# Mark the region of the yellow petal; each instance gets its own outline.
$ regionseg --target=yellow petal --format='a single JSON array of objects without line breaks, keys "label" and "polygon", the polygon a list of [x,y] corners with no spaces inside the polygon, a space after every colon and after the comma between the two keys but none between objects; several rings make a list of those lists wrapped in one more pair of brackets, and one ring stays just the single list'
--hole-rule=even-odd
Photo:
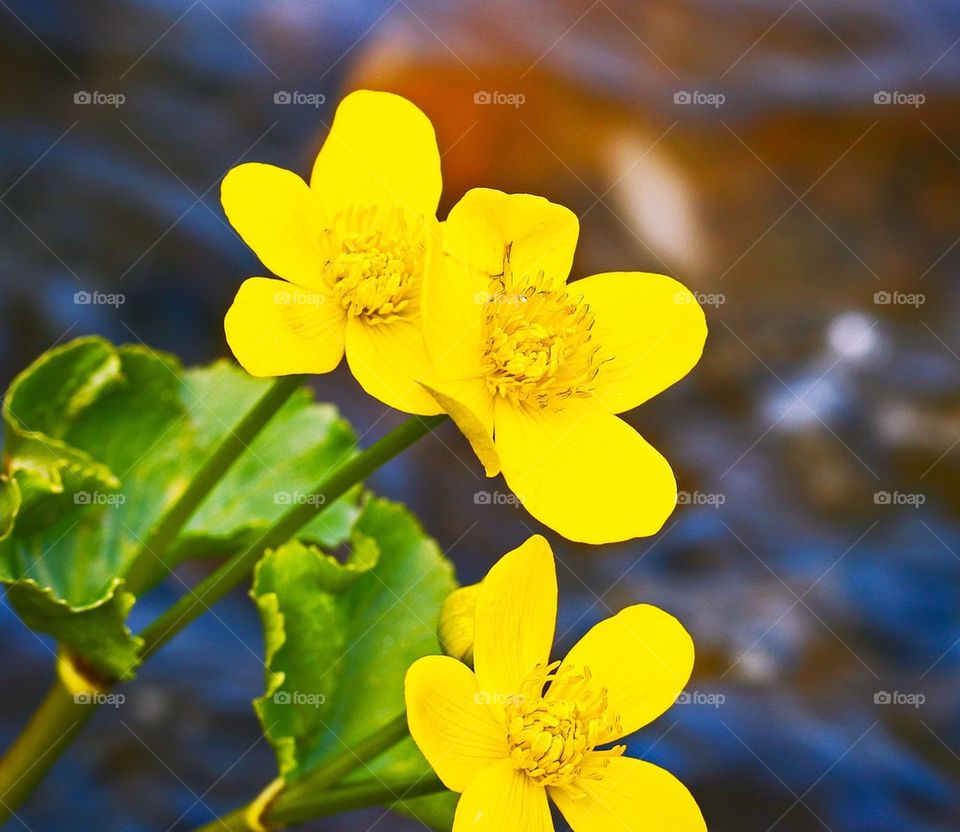
[{"label": "yellow petal", "polygon": [[481,689],[493,703],[503,702],[505,697],[521,693],[521,683],[538,664],[546,664],[549,660],[556,621],[558,591],[553,553],[547,541],[541,535],[534,535],[517,548],[503,556],[491,569],[483,581],[477,603],[474,666]]},{"label": "yellow petal", "polygon": [[452,257],[490,275],[497,275],[503,272],[505,246],[510,246],[510,264],[515,277],[535,276],[542,270],[549,286],[562,287],[569,275],[579,232],[579,222],[572,212],[541,197],[524,194],[507,194],[494,189],[476,188],[467,192],[451,211],[444,226],[444,248]]},{"label": "yellow petal", "polygon": [[433,367],[434,378],[443,380],[473,378],[482,373],[482,325],[486,302],[489,297],[489,277],[458,262],[448,255],[442,257],[442,268],[432,270],[425,275],[422,290],[422,305],[425,339]]},{"label": "yellow petal", "polygon": [[576,785],[587,793],[576,800],[560,789],[552,789],[549,794],[575,832],[699,832],[706,832],[707,827],[699,808],[687,788],[670,773],[650,763],[627,757],[616,757],[611,760],[600,781],[581,779]]},{"label": "yellow petal", "polygon": [[591,276],[575,282],[569,286],[571,294],[581,292],[595,317],[592,333],[596,343],[600,345],[600,357],[604,359],[595,382],[597,398],[609,412],[620,413],[637,406],[684,377],[698,361],[702,353],[707,331],[704,313],[691,292],[679,282],[663,275],[631,272],[614,272]]},{"label": "yellow petal", "polygon": [[676,482],[668,462],[629,425],[585,400],[568,400],[560,412],[520,408],[500,399],[495,413],[495,442],[504,477],[527,510],[541,522],[572,541],[600,544],[652,535],[660,529],[677,504]]},{"label": "yellow petal", "polygon": [[460,587],[448,595],[441,608],[437,631],[438,638],[444,654],[458,660],[472,668],[475,633],[476,607],[480,589],[480,583]]},{"label": "yellow petal", "polygon": [[418,320],[403,319],[388,323],[370,324],[361,317],[349,317],[346,329],[346,355],[351,372],[366,392],[391,407],[412,414],[429,415],[443,412],[439,404],[415,379],[423,377],[429,373],[429,364]]},{"label": "yellow petal", "polygon": [[268,269],[277,275],[302,286],[322,289],[322,266],[325,257],[320,247],[321,233],[324,222],[319,204],[306,183],[294,173],[271,165],[256,163],[247,163],[234,168],[228,172],[221,185],[221,200],[226,214],[231,224]]},{"label": "yellow petal", "polygon": [[493,438],[494,402],[482,379],[473,379],[459,382],[438,383],[434,386],[426,384],[422,385],[453,420],[468,441],[484,467],[487,476],[492,477],[499,473],[500,466]]},{"label": "yellow petal", "polygon": [[595,684],[606,689],[610,713],[618,715],[621,721],[621,736],[626,736],[651,722],[672,706],[689,679],[694,663],[694,643],[678,619],[651,605],[635,605],[627,608],[592,627],[564,658],[564,664],[588,667]]},{"label": "yellow petal", "polygon": [[408,722],[411,736],[434,770],[446,786],[453,791],[462,792],[480,771],[507,756],[505,727],[495,717],[493,711],[483,703],[474,674],[461,662],[446,656],[427,656],[416,661],[408,670],[405,681],[405,696]]},{"label": "yellow petal", "polygon": [[452,832],[553,832],[553,825],[545,789],[537,785],[525,774],[515,769],[511,760],[507,759],[488,767],[474,778],[458,802]]},{"label": "yellow petal", "polygon": [[332,302],[322,293],[279,280],[257,277],[246,280],[241,286],[225,318],[224,325],[227,342],[238,361],[252,376],[270,376],[307,373],[320,374],[330,372],[339,364],[344,352],[344,313],[339,304]]},{"label": "yellow petal", "polygon": [[435,214],[441,191],[440,157],[433,128],[428,118],[408,100],[390,93],[362,90],[349,94],[339,105],[329,134],[316,159],[310,184],[330,216],[351,205],[399,204],[418,214]]}]

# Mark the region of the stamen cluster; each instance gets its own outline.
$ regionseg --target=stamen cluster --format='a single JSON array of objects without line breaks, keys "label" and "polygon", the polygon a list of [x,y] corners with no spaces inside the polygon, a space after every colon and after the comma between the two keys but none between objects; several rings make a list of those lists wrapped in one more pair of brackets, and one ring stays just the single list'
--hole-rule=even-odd
[{"label": "stamen cluster", "polygon": [[422,221],[412,220],[398,209],[386,210],[371,207],[350,210],[337,215],[325,234],[331,255],[324,265],[324,277],[336,300],[351,316],[362,317],[372,325],[391,322],[417,308],[424,261],[425,243]]},{"label": "stamen cluster", "polygon": [[619,717],[608,710],[606,689],[594,685],[588,668],[562,667],[559,661],[546,667],[538,666],[523,684],[520,695],[511,699],[506,706],[508,748],[515,765],[539,785],[562,788],[576,798],[584,794],[574,782],[582,778],[600,779],[611,757],[621,756],[626,748],[622,745],[596,751],[596,747],[621,735]]},{"label": "stamen cluster", "polygon": [[591,335],[594,319],[587,304],[567,293],[547,288],[544,272],[525,278],[514,277],[510,269],[508,249],[504,259],[504,273],[493,278],[485,300],[483,366],[487,387],[495,394],[512,402],[531,404],[539,408],[558,407],[568,398],[590,396],[591,385],[598,371],[597,348]]}]

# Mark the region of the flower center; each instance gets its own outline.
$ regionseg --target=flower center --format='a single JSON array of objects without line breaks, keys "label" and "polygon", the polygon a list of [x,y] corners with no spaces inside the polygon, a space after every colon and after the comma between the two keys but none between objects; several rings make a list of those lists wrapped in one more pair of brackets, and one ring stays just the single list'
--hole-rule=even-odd
[{"label": "flower center", "polygon": [[565,398],[590,396],[591,384],[598,371],[597,345],[592,342],[593,315],[586,304],[566,293],[548,288],[543,271],[534,276],[516,277],[510,267],[510,245],[505,248],[503,273],[492,277],[489,291],[481,299],[485,306],[483,367],[487,386],[493,393],[514,403],[528,403],[540,408],[560,405]]},{"label": "flower center", "polygon": [[324,277],[336,300],[350,316],[361,317],[373,325],[395,321],[402,315],[411,313],[417,308],[425,254],[425,234],[421,218],[413,218],[398,209],[368,208],[348,210],[337,215],[327,231],[330,255],[324,266]]},{"label": "flower center", "polygon": [[546,667],[538,666],[521,686],[521,695],[510,699],[506,705],[507,743],[514,765],[539,785],[562,788],[575,798],[584,794],[575,782],[582,778],[600,780],[610,758],[622,755],[626,747],[622,745],[603,750],[596,750],[596,746],[609,742],[620,735],[620,718],[608,711],[606,689],[593,685],[589,668],[563,667],[557,662]]}]

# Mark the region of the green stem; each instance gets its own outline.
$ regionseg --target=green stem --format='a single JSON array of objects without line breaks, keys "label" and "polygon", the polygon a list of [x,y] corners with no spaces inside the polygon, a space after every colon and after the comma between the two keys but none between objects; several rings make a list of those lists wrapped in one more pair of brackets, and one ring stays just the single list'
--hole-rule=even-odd
[{"label": "green stem", "polygon": [[126,576],[127,589],[137,595],[163,577],[170,566],[168,549],[205,498],[267,423],[302,384],[303,376],[296,375],[277,378],[256,403],[224,437],[204,461],[180,496],[169,508],[142,544],[131,565]]},{"label": "green stem", "polygon": [[0,827],[6,822],[42,779],[52,765],[80,731],[95,709],[95,703],[78,701],[66,688],[58,676],[51,689],[15,742],[0,761]]},{"label": "green stem", "polygon": [[375,443],[326,476],[312,491],[313,499],[297,504],[279,518],[254,542],[230,559],[151,623],[141,634],[144,641],[141,656],[145,659],[247,577],[265,552],[281,545],[338,498],[443,421],[446,415],[425,417],[412,417]]},{"label": "green stem", "polygon": [[[373,806],[388,806],[403,800],[446,791],[446,786],[433,774],[414,778],[379,779],[296,796],[290,791],[281,792],[268,810],[266,819],[270,827],[285,828],[327,816]],[[238,809],[223,817],[213,821],[200,828],[195,832],[249,832],[245,809]]]},{"label": "green stem", "polygon": [[285,800],[282,793],[268,814],[269,822],[283,828],[314,819],[367,807],[391,805],[400,801],[445,791],[447,787],[433,774],[415,778],[380,780],[340,787],[324,792],[301,796],[297,801]]},{"label": "green stem", "polygon": [[[296,806],[304,804],[321,792],[334,786],[349,774],[391,748],[399,742],[409,736],[406,713],[403,713],[376,731],[315,769],[303,778],[285,787],[268,809],[267,816],[272,822],[274,806]],[[247,816],[250,804],[206,825],[203,830],[219,830],[225,832],[248,829]]]},{"label": "green stem", "polygon": [[338,784],[346,776],[391,748],[399,742],[409,736],[406,712],[404,712],[380,728],[375,732],[333,757],[326,763],[316,768],[308,775],[290,786],[284,793],[294,796],[305,793],[317,793]]}]

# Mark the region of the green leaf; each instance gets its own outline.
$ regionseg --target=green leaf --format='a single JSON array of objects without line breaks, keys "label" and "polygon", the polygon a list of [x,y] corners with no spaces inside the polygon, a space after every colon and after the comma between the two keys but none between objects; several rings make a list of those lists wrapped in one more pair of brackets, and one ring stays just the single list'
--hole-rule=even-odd
[{"label": "green leaf", "polygon": [[12,530],[22,503],[19,487],[14,479],[6,475],[0,475],[0,540],[8,536]]},{"label": "green leaf", "polygon": [[[78,491],[113,491],[120,485],[109,469],[78,448],[72,447],[63,440],[64,429],[74,416],[98,393],[120,379],[120,360],[114,349],[101,339],[83,338],[43,355],[13,381],[4,399],[3,414],[5,437],[5,469],[22,496],[19,518],[20,523],[42,525],[58,515],[60,506]],[[58,413],[65,424],[58,424]]]},{"label": "green leaf", "polygon": [[125,626],[126,616],[136,600],[133,595],[122,590],[122,581],[118,578],[104,593],[102,599],[86,607],[72,604],[57,597],[53,589],[42,586],[32,578],[12,582],[6,596],[22,618],[33,627],[54,634],[69,634],[61,639],[76,654],[95,659],[95,665],[108,675],[117,677],[130,676],[139,662],[137,654],[142,641]]},{"label": "green leaf", "polygon": [[[451,565],[405,507],[380,499],[369,499],[357,520],[352,562],[337,568],[350,579],[330,579],[331,561],[317,550],[291,543],[267,554],[258,568],[253,595],[259,607],[266,635],[267,692],[255,705],[266,735],[276,749],[281,776],[291,781],[314,770],[404,712],[403,681],[408,667],[419,657],[440,652],[436,631],[441,605],[456,586]],[[429,766],[409,738],[358,771],[349,780],[428,773]],[[380,553],[376,561],[358,551],[363,540],[372,541]],[[357,567],[358,559],[368,568]]]},{"label": "green leaf", "polygon": [[[8,585],[8,597],[27,624],[58,639],[108,676],[129,676],[136,664],[139,644],[124,623],[134,599],[124,588],[123,577],[151,530],[182,491],[222,435],[264,392],[271,381],[254,379],[223,361],[204,369],[182,371],[176,359],[139,346],[116,347],[99,338],[83,338],[45,354],[14,381],[3,403],[6,481],[0,481],[0,538],[0,580]],[[353,453],[354,434],[330,406],[315,404],[306,390],[293,395],[216,488],[174,548],[177,557],[217,554],[245,544],[288,507],[272,495],[308,489],[332,467]],[[308,539],[335,545],[345,538],[357,511],[354,494],[329,507],[328,518],[309,527]]]},{"label": "green leaf", "polygon": [[281,773],[285,775],[296,769],[300,758],[319,741],[325,728],[326,706],[335,689],[336,675],[320,673],[320,669],[332,667],[343,652],[345,635],[336,597],[364,572],[375,565],[380,550],[370,538],[360,535],[349,562],[343,565],[318,549],[294,541],[271,553],[257,565],[252,593],[264,622],[267,677],[266,694],[255,702],[255,709],[275,747]]},{"label": "green leaf", "polygon": [[[312,499],[311,491],[325,472],[347,461],[355,452],[356,435],[331,404],[315,404],[310,390],[303,389],[296,392],[232,468],[229,476],[215,488],[189,523],[177,551],[178,557],[227,554],[259,538],[262,531],[297,502]],[[197,428],[199,445],[207,447],[218,441],[242,413],[251,408],[270,382],[253,378],[224,360],[207,367],[191,369],[184,372],[184,399]],[[332,548],[347,539],[357,515],[356,499],[360,490],[335,503],[300,532],[298,538]]]}]

